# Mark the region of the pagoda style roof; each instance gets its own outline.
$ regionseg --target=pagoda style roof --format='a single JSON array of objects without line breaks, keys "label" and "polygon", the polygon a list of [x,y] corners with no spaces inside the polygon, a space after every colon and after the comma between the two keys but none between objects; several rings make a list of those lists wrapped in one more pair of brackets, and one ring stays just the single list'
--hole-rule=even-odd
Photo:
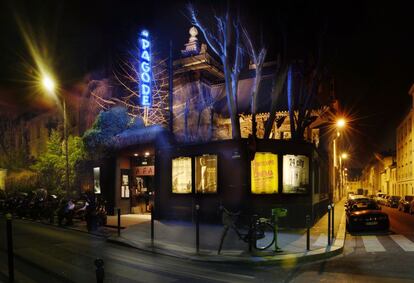
[{"label": "pagoda style roof", "polygon": [[114,138],[114,147],[119,150],[132,146],[142,144],[148,144],[152,143],[158,146],[166,146],[170,144],[172,140],[171,135],[168,130],[163,127],[159,125],[153,125],[137,129],[128,129],[118,134]]}]

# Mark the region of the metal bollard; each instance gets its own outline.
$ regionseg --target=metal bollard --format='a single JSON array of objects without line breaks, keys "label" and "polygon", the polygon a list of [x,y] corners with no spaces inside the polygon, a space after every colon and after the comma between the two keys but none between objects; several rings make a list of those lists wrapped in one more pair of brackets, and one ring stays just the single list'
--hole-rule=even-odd
[{"label": "metal bollard", "polygon": [[334,204],[333,202],[331,206],[332,208],[332,230],[331,228],[332,232],[332,236],[331,237],[333,242],[334,238],[334,228],[335,224],[334,219]]},{"label": "metal bollard", "polygon": [[310,222],[311,220],[310,215],[306,215],[306,225],[307,229],[306,244],[306,248],[308,252],[310,249]]},{"label": "metal bollard", "polygon": [[199,212],[200,206],[201,205],[197,204],[195,206],[196,212],[195,210],[196,216],[195,214],[196,220],[196,252],[199,253],[199,247],[200,243],[199,238]]},{"label": "metal bollard", "polygon": [[121,210],[119,207],[117,210],[117,231],[119,237],[121,233],[121,231],[120,233],[121,227]]},{"label": "metal bollard", "polygon": [[153,246],[154,240],[154,204],[152,204],[150,205],[151,213],[151,242]]},{"label": "metal bollard", "polygon": [[94,263],[96,267],[96,277],[97,283],[103,283],[104,281],[104,263],[103,259],[98,258],[96,259],[95,259]]},{"label": "metal bollard", "polygon": [[12,229],[12,218],[11,214],[8,213],[6,216],[6,226],[7,242],[8,262],[9,282],[14,282],[14,255],[13,248]]},{"label": "metal bollard", "polygon": [[249,252],[252,252],[254,237],[253,239],[254,235],[252,233],[253,230],[254,232],[254,224],[253,222],[255,221],[250,221],[249,228]]},{"label": "metal bollard", "polygon": [[328,244],[330,247],[331,243],[331,230],[330,232],[331,226],[331,205],[328,205]]}]

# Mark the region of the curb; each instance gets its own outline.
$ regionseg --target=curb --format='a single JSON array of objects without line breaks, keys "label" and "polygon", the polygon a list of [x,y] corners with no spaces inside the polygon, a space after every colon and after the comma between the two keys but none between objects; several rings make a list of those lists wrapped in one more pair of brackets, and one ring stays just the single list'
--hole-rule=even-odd
[{"label": "curb", "polygon": [[221,255],[223,256],[211,255],[206,255],[191,253],[182,253],[176,252],[170,249],[158,246],[154,246],[147,242],[137,243],[128,240],[121,237],[111,237],[107,238],[108,242],[123,246],[128,247],[147,252],[183,259],[200,262],[221,263],[260,265],[283,264],[292,264],[301,263],[326,259],[342,254],[344,246],[346,233],[345,228],[345,214],[343,214],[333,245],[318,249],[302,253],[296,253],[280,255],[252,256],[241,257]]},{"label": "curb", "polygon": [[61,226],[53,224],[47,222],[37,221],[26,218],[25,219],[19,218],[13,218],[13,220],[27,222],[44,225],[46,226],[50,226],[55,228],[60,229],[68,230],[78,232],[101,238],[105,238],[106,239],[110,237],[112,236],[110,235],[105,235],[94,233],[89,232],[84,230],[78,229],[74,227],[66,226]]}]

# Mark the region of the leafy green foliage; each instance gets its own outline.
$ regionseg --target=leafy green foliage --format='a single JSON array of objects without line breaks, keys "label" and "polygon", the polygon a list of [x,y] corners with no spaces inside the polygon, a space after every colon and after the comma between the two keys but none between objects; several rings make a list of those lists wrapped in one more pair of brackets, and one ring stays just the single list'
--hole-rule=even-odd
[{"label": "leafy green foliage", "polygon": [[[131,118],[128,114],[127,110],[122,107],[114,107],[106,111],[100,112],[95,121],[91,129],[85,132],[83,139],[87,152],[95,157],[105,153],[106,152],[111,149],[115,136],[120,133],[127,129],[131,126]],[[141,125],[140,121],[135,121],[132,125],[135,127]]]},{"label": "leafy green foliage", "polygon": [[[66,167],[65,145],[60,132],[53,130],[47,143],[46,151],[42,154],[39,157],[33,168],[39,175],[39,186],[46,189],[51,192],[59,194],[65,189]],[[82,139],[79,137],[68,136],[68,154],[69,176],[69,187],[73,189],[76,178],[76,167],[80,161],[85,158],[85,151]]]},{"label": "leafy green foliage", "polygon": [[33,171],[24,169],[22,170],[16,170],[8,172],[6,179],[6,186],[8,193],[17,192],[29,192],[34,190],[38,188],[38,175]]}]

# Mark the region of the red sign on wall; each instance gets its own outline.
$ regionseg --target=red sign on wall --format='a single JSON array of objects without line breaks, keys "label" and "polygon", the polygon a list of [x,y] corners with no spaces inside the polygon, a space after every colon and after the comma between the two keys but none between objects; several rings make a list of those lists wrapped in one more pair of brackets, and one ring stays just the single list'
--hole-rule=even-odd
[{"label": "red sign on wall", "polygon": [[155,168],[155,166],[137,166],[139,167],[135,167],[135,175],[138,176],[154,176]]}]

